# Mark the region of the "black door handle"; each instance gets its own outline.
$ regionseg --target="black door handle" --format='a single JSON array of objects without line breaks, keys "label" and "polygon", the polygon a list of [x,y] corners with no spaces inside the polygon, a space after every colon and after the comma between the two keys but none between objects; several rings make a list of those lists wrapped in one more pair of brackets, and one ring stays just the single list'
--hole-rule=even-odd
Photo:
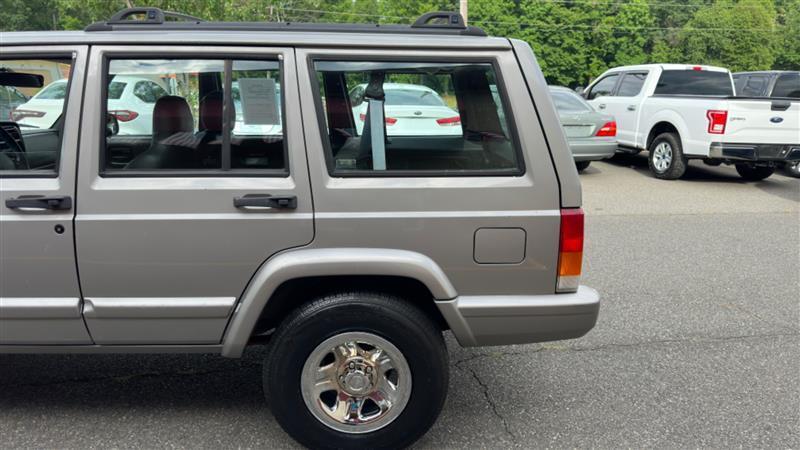
[{"label": "black door handle", "polygon": [[297,209],[297,196],[273,196],[269,194],[247,194],[241,197],[235,197],[233,201],[235,207],[240,208],[246,208],[250,207],[259,208],[290,209]]},{"label": "black door handle", "polygon": [[72,208],[72,200],[70,196],[54,196],[32,195],[24,195],[16,198],[7,199],[5,203],[6,207],[10,209],[26,209],[49,210],[68,210]]}]

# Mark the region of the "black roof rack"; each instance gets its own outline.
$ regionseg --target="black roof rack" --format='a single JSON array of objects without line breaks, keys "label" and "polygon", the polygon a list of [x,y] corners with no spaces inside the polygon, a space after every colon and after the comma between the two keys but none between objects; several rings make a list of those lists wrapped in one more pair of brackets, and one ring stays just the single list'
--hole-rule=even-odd
[{"label": "black roof rack", "polygon": [[[488,36],[481,28],[466,25],[461,15],[457,12],[434,12],[425,14],[415,21],[413,25],[351,24],[317,23],[275,22],[208,22],[201,19],[180,13],[165,11],[152,7],[127,8],[117,12],[108,21],[92,23],[84,29],[88,32],[107,31],[157,30],[266,31],[335,32],[368,33],[430,34],[481,36]],[[133,16],[143,16],[143,18],[130,18]],[[178,20],[166,20],[169,18]]]}]

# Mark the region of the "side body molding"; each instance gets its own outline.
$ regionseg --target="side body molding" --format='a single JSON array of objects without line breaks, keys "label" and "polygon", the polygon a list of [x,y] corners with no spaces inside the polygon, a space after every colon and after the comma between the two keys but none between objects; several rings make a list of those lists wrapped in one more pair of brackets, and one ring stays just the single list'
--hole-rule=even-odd
[{"label": "side body molding", "polygon": [[306,249],[290,251],[275,256],[260,267],[244,292],[223,338],[222,356],[236,358],[241,356],[259,317],[261,312],[276,289],[283,283],[290,280],[304,277],[350,275],[399,276],[418,280],[430,290],[436,300],[456,299],[457,292],[441,268],[429,257],[415,252],[393,249],[336,248],[327,249]]}]

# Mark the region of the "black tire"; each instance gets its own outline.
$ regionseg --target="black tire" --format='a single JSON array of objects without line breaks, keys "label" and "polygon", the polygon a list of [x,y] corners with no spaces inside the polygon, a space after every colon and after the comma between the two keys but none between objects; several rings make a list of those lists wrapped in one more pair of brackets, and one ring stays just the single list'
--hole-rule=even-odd
[{"label": "black tire", "polygon": [[769,177],[775,172],[775,167],[755,166],[748,164],[736,164],[735,167],[737,172],[742,178],[748,181],[760,181]]},{"label": "black tire", "polygon": [[[300,308],[285,319],[273,336],[265,362],[263,383],[266,397],[276,419],[287,433],[300,443],[312,449],[335,448],[368,448],[383,449],[407,447],[424,434],[434,423],[442,409],[448,388],[449,370],[447,350],[440,329],[426,314],[401,298],[370,292],[347,292],[322,297]],[[301,378],[305,363],[322,342],[348,332],[372,333],[389,342],[399,350],[411,370],[411,392],[406,405],[397,417],[381,428],[361,434],[353,434],[335,430],[318,419],[305,404],[301,386]]]},{"label": "black tire", "polygon": [[797,178],[800,178],[800,161],[795,161],[797,162],[786,163],[785,167],[785,171],[789,176]]},{"label": "black tire", "polygon": [[[682,151],[682,147],[680,139],[677,133],[667,132],[658,135],[651,143],[649,147],[648,164],[650,170],[656,178],[663,179],[672,180],[681,178],[685,173],[688,162]],[[657,157],[658,153],[657,150],[661,144],[666,145],[671,153],[668,163],[662,166]]]},{"label": "black tire", "polygon": [[581,172],[588,168],[591,162],[589,161],[576,161],[575,164],[578,172]]}]

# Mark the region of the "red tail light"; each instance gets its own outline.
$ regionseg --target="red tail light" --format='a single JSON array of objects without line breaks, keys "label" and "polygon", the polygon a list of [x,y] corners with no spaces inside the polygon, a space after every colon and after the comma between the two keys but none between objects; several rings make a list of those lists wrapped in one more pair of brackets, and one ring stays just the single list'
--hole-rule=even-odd
[{"label": "red tail light", "polygon": [[437,124],[441,126],[460,126],[461,123],[460,116],[455,116],[453,117],[436,119]]},{"label": "red tail light", "polygon": [[137,112],[128,110],[111,110],[107,112],[115,117],[119,122],[128,122],[136,119],[139,115]]},{"label": "red tail light", "polygon": [[13,109],[9,114],[9,119],[16,122],[25,118],[32,117],[36,118],[44,116],[46,112],[27,110],[17,109]]},{"label": "red tail light", "polygon": [[[397,118],[386,117],[385,120],[386,125],[393,125],[397,122]],[[362,122],[366,120],[366,115],[362,113],[360,115],[359,113],[359,118]]]},{"label": "red tail light", "polygon": [[693,66],[692,69],[694,71],[701,71],[703,70],[701,66]]},{"label": "red tail light", "polygon": [[561,209],[561,214],[559,248],[558,273],[556,292],[576,292],[579,286],[582,269],[582,262],[584,238],[584,214],[581,208],[575,209]]},{"label": "red tail light", "polygon": [[597,131],[596,136],[601,137],[612,137],[616,136],[617,132],[617,125],[615,121],[612,121],[605,124]]},{"label": "red tail light", "polygon": [[707,110],[708,127],[707,132],[710,134],[724,134],[725,132],[728,113],[727,111],[719,110]]}]

